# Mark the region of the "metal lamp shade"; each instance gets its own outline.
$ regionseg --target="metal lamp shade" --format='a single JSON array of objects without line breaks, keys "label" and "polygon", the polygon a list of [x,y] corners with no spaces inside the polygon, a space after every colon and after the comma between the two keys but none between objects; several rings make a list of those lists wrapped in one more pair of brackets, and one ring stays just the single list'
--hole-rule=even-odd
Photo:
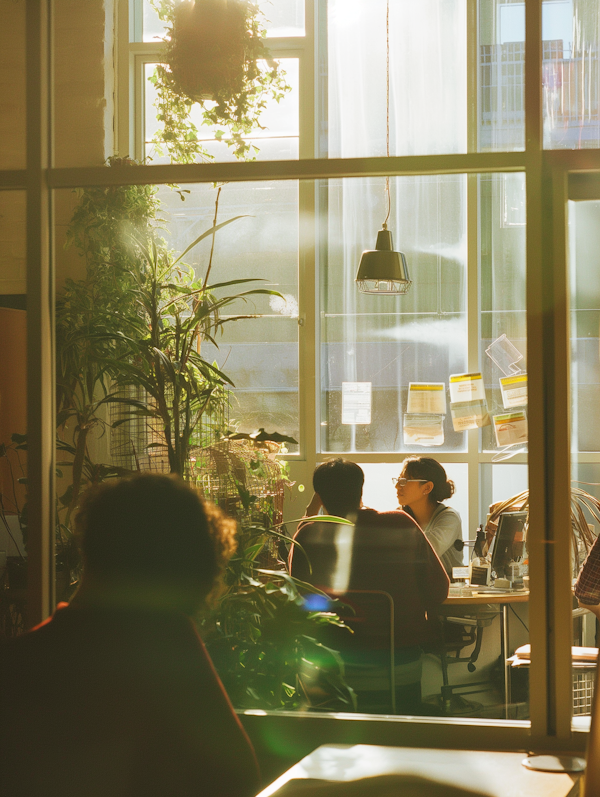
[{"label": "metal lamp shade", "polygon": [[356,281],[359,291],[363,293],[397,295],[406,294],[412,283],[404,253],[393,251],[392,232],[384,228],[378,232],[376,250],[367,250],[363,252],[357,274]]}]

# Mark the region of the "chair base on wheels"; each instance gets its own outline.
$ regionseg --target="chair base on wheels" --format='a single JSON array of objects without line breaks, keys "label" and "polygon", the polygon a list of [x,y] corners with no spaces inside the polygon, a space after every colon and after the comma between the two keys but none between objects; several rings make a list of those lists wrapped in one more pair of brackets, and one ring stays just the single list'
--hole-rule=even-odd
[{"label": "chair base on wheels", "polygon": [[[439,618],[442,624],[442,641],[439,648],[436,652],[440,659],[443,683],[438,701],[445,715],[450,716],[464,716],[473,715],[483,710],[483,704],[466,699],[466,695],[482,693],[490,688],[490,680],[458,684],[449,684],[448,667],[453,664],[466,662],[469,672],[475,672],[478,658],[481,650],[484,629],[490,626],[499,611],[486,605],[464,616],[449,616],[441,614]],[[469,656],[460,656],[461,649],[475,645]]]}]

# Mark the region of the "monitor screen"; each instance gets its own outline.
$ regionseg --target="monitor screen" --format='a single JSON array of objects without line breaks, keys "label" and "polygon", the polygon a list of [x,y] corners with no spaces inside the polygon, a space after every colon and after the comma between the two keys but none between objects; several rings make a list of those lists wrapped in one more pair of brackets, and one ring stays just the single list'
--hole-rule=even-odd
[{"label": "monitor screen", "polygon": [[507,567],[510,562],[518,562],[526,558],[525,527],[528,515],[527,511],[520,511],[516,512],[507,512],[500,515],[498,526],[495,539],[491,566],[497,577],[507,577]]}]

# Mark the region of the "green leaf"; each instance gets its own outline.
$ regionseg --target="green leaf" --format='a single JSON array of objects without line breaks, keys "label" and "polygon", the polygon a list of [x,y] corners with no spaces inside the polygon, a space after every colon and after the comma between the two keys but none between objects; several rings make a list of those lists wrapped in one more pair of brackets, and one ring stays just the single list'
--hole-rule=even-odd
[{"label": "green leaf", "polygon": [[63,495],[59,497],[60,503],[64,506],[68,506],[71,504],[73,493],[73,484],[70,484]]},{"label": "green leaf", "polygon": [[248,216],[250,214],[243,214],[229,219],[208,229],[192,242],[172,264],[175,265],[193,248],[200,242],[224,227],[240,219]]}]

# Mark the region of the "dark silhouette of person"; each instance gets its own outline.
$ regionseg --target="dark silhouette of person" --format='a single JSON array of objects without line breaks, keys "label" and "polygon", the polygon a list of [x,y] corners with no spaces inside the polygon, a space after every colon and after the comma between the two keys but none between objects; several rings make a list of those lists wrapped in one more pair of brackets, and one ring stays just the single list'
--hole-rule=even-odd
[{"label": "dark silhouette of person", "polygon": [[0,793],[5,797],[185,797],[196,795],[227,795],[245,797],[258,791],[259,775],[253,749],[237,718],[191,618],[218,588],[221,572],[235,548],[235,525],[180,481],[168,476],[148,474],[92,488],[84,495],[76,521],[76,532],[80,535],[84,568],[81,585],[70,604],[61,604],[45,623],[0,647],[0,751]]}]

